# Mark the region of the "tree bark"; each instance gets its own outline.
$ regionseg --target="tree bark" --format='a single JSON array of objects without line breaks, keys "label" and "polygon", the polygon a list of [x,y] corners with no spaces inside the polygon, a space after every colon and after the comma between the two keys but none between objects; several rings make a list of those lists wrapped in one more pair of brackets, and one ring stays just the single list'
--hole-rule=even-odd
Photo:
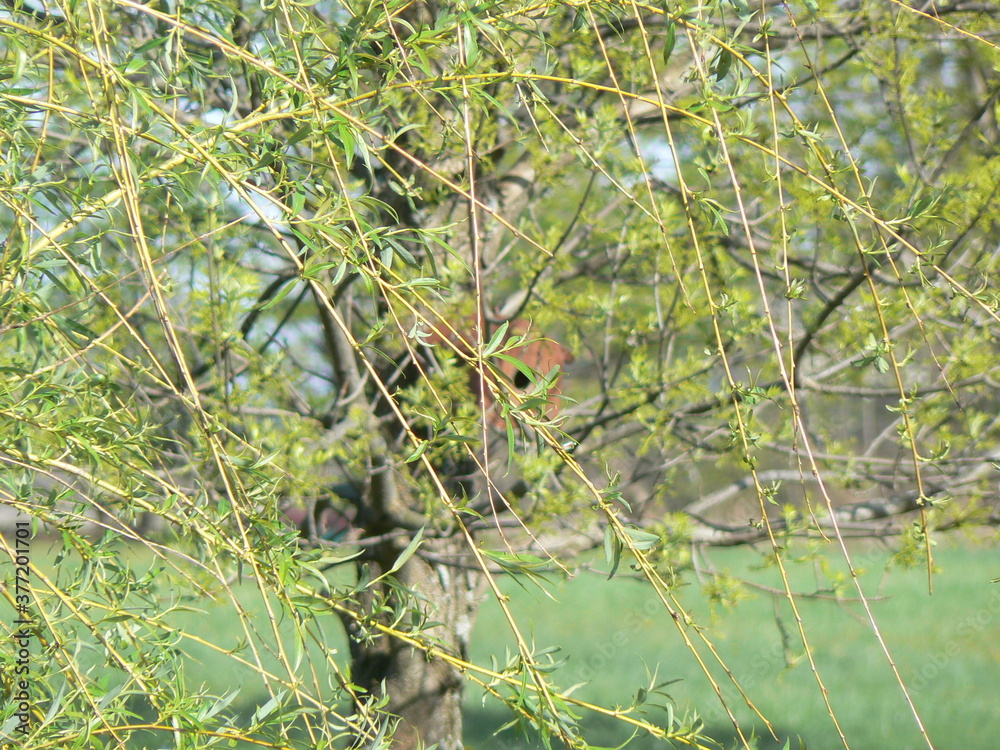
[{"label": "tree bark", "polygon": [[[432,659],[403,641],[381,634],[365,632],[358,622],[344,620],[349,635],[353,682],[368,692],[374,701],[387,696],[385,711],[400,719],[394,733],[392,747],[396,750],[411,750],[436,744],[440,750],[460,750],[462,746],[462,698],[464,682],[459,672],[446,662]],[[394,576],[397,587],[381,581],[369,587],[357,598],[361,613],[372,613],[379,622],[390,626],[405,609],[419,612],[417,629],[456,656],[466,660],[472,626],[483,596],[485,582],[481,573],[467,568],[428,562],[417,552]],[[372,581],[390,568],[405,546],[405,539],[403,544],[390,542],[379,545],[362,568],[362,573]],[[421,548],[434,552],[435,558],[457,556],[465,550],[462,537],[426,540]],[[395,627],[405,627],[414,620],[405,615]],[[358,748],[369,744],[359,737]]]}]

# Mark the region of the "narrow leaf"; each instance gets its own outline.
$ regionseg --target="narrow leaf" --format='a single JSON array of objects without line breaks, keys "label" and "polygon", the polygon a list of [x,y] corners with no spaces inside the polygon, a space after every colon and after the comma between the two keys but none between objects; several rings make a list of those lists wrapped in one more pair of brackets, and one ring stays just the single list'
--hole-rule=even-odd
[{"label": "narrow leaf", "polygon": [[483,352],[483,356],[486,357],[492,355],[500,346],[503,341],[509,326],[509,321],[505,321],[494,333],[490,341],[487,345]]},{"label": "narrow leaf", "polygon": [[411,463],[418,460],[426,450],[430,442],[422,439],[408,457],[405,459],[405,463]]},{"label": "narrow leaf", "polygon": [[537,380],[537,373],[525,363],[510,355],[501,353],[495,355],[497,359],[499,359],[512,365],[533,383]]},{"label": "narrow leaf", "polygon": [[668,64],[671,56],[676,44],[676,29],[675,24],[670,23],[667,27],[662,56],[664,65]]},{"label": "narrow leaf", "polygon": [[606,528],[605,545],[608,562],[612,565],[608,577],[609,581],[616,573],[620,563],[623,544],[616,534],[613,527],[610,525]]},{"label": "narrow leaf", "polygon": [[393,573],[401,569],[415,552],[422,541],[422,535],[425,527],[421,527],[414,536],[406,548],[397,558],[387,573]]},{"label": "narrow leaf", "polygon": [[650,549],[660,541],[660,536],[639,529],[629,528],[625,528],[625,531],[632,541],[634,548],[641,550],[646,550]]}]

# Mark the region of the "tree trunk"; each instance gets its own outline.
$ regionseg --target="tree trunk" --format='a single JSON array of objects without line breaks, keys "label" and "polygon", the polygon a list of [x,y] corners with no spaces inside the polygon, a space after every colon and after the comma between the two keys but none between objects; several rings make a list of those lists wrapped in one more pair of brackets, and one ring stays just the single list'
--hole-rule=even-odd
[{"label": "tree trunk", "polygon": [[[357,622],[345,622],[350,638],[352,681],[376,699],[389,696],[385,709],[400,720],[393,736],[394,750],[412,750],[437,743],[439,750],[461,750],[463,677],[452,666],[438,659],[429,659],[423,652],[388,636],[362,632]],[[483,575],[477,571],[428,561],[419,555],[430,551],[434,557],[459,558],[465,549],[461,537],[427,540],[394,577],[406,592],[379,582],[359,596],[360,611],[366,613],[378,612],[378,620],[388,625],[397,618],[393,614],[405,609],[420,613],[418,630],[455,655],[465,660],[472,628],[484,591]],[[402,550],[402,545],[389,542],[379,545],[362,567],[362,574],[371,581],[390,568]],[[415,620],[405,615],[395,627],[406,628]],[[368,744],[359,739],[358,747]],[[424,623],[437,623],[428,628]]]}]

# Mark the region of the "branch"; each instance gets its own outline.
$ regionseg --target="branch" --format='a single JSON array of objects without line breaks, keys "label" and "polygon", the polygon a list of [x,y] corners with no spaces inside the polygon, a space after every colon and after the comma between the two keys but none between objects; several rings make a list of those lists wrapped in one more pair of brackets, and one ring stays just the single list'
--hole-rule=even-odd
[{"label": "branch", "polygon": [[[733,498],[744,490],[754,487],[753,477],[745,476],[714,492],[696,501],[682,510],[693,517],[698,517],[706,511]],[[811,474],[803,474],[796,470],[775,470],[759,472],[756,477],[760,483],[782,481],[791,481],[814,482],[819,480]]]}]

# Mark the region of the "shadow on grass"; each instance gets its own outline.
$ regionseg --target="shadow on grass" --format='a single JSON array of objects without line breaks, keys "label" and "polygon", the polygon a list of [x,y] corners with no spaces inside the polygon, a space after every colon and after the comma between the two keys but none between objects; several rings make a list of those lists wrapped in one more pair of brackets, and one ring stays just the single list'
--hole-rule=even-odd
[{"label": "shadow on grass", "polygon": [[[464,741],[466,750],[543,750],[545,744],[535,736],[524,737],[517,728],[510,728],[497,735],[493,733],[511,719],[510,713],[504,710],[478,707],[466,707]],[[598,716],[590,718],[582,723],[583,732],[588,744],[594,747],[616,748],[628,740],[630,732],[624,731],[622,723],[609,717]],[[787,740],[789,750],[799,750],[800,744],[795,732],[776,729],[779,740],[775,739],[758,727],[754,738],[750,738],[749,729],[743,728],[753,750],[783,750]],[[732,725],[713,725],[706,727],[703,734],[713,739],[719,747],[727,750],[744,747]],[[665,746],[663,742],[640,733],[626,746],[631,750],[662,750]],[[552,748],[560,747],[558,741],[552,741]]]}]

